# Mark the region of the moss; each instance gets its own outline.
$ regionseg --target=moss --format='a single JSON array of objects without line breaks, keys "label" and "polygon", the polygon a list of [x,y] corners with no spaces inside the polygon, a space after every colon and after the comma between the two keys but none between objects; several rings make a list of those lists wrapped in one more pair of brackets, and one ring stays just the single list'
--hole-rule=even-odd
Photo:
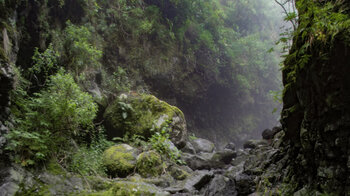
[{"label": "moss", "polygon": [[155,96],[146,94],[139,95],[139,94],[123,94],[113,102],[106,110],[104,116],[107,122],[109,128],[113,130],[117,134],[114,136],[122,136],[126,133],[130,135],[134,135],[135,134],[144,136],[146,139],[153,135],[153,133],[158,131],[169,124],[175,116],[179,116],[180,118],[184,119],[184,115],[180,109],[156,98]]},{"label": "moss", "polygon": [[68,173],[66,172],[65,171],[57,161],[58,160],[53,159],[51,160],[50,160],[47,166],[47,169],[49,173],[57,175],[65,175]]},{"label": "moss", "polygon": [[153,185],[147,184],[143,182],[134,182],[124,181],[121,181],[114,183],[113,187],[108,190],[94,193],[80,193],[79,195],[83,196],[87,195],[92,196],[151,196],[160,195],[158,196],[165,195],[170,195],[167,193],[162,191]]},{"label": "moss", "polygon": [[176,165],[175,165],[171,167],[170,170],[170,175],[176,179],[177,180],[182,180],[186,179],[189,175],[189,173],[182,169],[180,169],[182,168]]},{"label": "moss", "polygon": [[135,156],[136,150],[129,146],[125,144],[121,144],[121,145],[112,146],[105,151],[103,155],[103,162],[104,164],[107,168],[109,173],[113,176],[125,177],[129,174],[133,172],[133,168],[134,169],[136,164],[136,160]]},{"label": "moss", "polygon": [[159,176],[162,172],[163,171],[162,162],[161,156],[156,152],[154,151],[150,151],[148,152],[144,152],[139,155],[137,159],[137,162],[136,167],[139,174],[144,177],[150,177]]}]

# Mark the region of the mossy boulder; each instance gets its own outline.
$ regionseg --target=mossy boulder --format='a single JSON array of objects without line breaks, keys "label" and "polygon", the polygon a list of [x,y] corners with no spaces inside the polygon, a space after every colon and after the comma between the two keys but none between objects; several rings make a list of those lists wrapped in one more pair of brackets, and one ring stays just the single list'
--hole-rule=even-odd
[{"label": "mossy boulder", "polygon": [[157,152],[153,151],[147,151],[149,152],[144,152],[140,154],[137,158],[136,169],[137,167],[137,172],[143,177],[153,177],[158,176],[162,173],[164,166],[163,168],[163,163],[161,157]]},{"label": "mossy boulder", "polygon": [[188,173],[192,170],[191,169],[185,166],[174,165],[169,168],[170,175],[177,180],[183,180],[187,178],[187,177],[191,175]]},{"label": "mossy boulder", "polygon": [[164,128],[167,127],[170,132],[170,137],[173,143],[178,147],[183,147],[187,138],[187,130],[184,115],[181,110],[174,106],[172,106],[165,102],[160,100],[152,95],[144,94],[131,93],[127,94],[122,94],[107,107],[104,114],[105,126],[107,129],[107,133],[109,137],[122,137],[126,134],[132,135],[136,134],[142,136],[146,139],[152,136],[156,132],[158,132]]},{"label": "mossy boulder", "polygon": [[109,148],[104,152],[103,157],[103,163],[106,167],[109,174],[113,176],[124,177],[132,173],[136,165],[136,159],[138,154],[138,150],[126,144],[119,144],[121,145],[116,145]]},{"label": "mossy boulder", "polygon": [[142,182],[141,182],[120,181],[114,184],[112,188],[107,191],[91,194],[92,195],[114,196],[162,196],[171,195],[167,192],[163,191],[155,186],[153,185]]}]

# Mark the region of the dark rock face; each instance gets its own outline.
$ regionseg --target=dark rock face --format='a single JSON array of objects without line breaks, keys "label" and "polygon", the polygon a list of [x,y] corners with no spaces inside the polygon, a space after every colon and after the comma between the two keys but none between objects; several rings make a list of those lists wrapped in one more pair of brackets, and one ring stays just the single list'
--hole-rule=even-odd
[{"label": "dark rock face", "polygon": [[3,148],[6,142],[6,138],[4,136],[9,130],[5,123],[7,120],[10,114],[10,107],[9,109],[10,103],[10,92],[14,87],[14,75],[11,68],[7,63],[3,65],[1,59],[0,60],[0,112],[0,159],[4,161],[5,158],[3,154]]},{"label": "dark rock face", "polygon": [[265,129],[262,133],[262,135],[263,139],[267,140],[271,140],[275,135],[276,134],[281,131],[282,131],[282,128],[280,127],[275,127],[271,130],[272,129]]},{"label": "dark rock face", "polygon": [[[313,42],[307,50],[299,53],[302,47],[310,41],[305,38],[303,27],[299,27],[299,34],[294,37],[294,42],[290,54],[285,61],[285,67],[283,71],[283,81],[285,88],[283,98],[284,103],[281,122],[286,135],[284,143],[289,144],[288,153],[290,164],[288,180],[294,183],[297,190],[305,186],[310,186],[310,189],[337,195],[346,195],[350,193],[350,136],[350,78],[348,74],[350,71],[350,61],[348,60],[350,55],[349,41],[346,40],[349,35],[349,31],[345,31],[336,35],[332,41],[328,40],[313,40]],[[299,8],[299,14],[303,14],[307,12],[312,13],[305,5]],[[300,23],[306,22],[309,26],[316,25],[308,18],[303,18]],[[298,59],[304,58],[308,54],[308,61],[302,65]],[[309,2],[320,9],[324,6],[314,2]],[[342,9],[347,10],[350,5],[342,4]],[[338,12],[336,8],[332,8],[331,12]],[[326,56],[321,58],[320,54]],[[312,33],[307,36],[314,36]],[[293,58],[293,54],[297,54]]]}]

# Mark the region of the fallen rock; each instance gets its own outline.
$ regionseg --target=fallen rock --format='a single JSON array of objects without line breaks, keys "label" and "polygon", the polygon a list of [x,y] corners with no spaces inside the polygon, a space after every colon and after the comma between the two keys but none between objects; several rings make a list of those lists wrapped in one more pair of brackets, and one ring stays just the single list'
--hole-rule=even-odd
[{"label": "fallen rock", "polygon": [[235,188],[235,182],[232,180],[224,176],[220,175],[214,175],[216,176],[212,179],[207,187],[203,192],[202,190],[203,195],[212,196],[218,195],[223,196],[235,196],[238,194]]},{"label": "fallen rock", "polygon": [[192,192],[196,190],[198,191],[209,183],[214,176],[213,172],[206,170],[198,170],[191,174],[191,176],[184,182],[182,190],[185,192]]},{"label": "fallen rock", "polygon": [[267,141],[263,140],[249,140],[245,142],[243,146],[246,150],[246,148],[254,149],[258,147],[259,146],[268,145]]},{"label": "fallen rock", "polygon": [[190,142],[186,142],[185,146],[180,150],[183,152],[192,154],[196,154],[196,151],[192,144]]},{"label": "fallen rock", "polygon": [[187,153],[184,153],[182,157],[190,168],[194,170],[207,169],[214,169],[223,168],[227,165],[230,164],[233,158],[236,157],[236,152],[228,149],[224,150],[212,153],[200,153],[195,155]]},{"label": "fallen rock", "polygon": [[202,152],[206,153],[210,153],[214,151],[215,147],[214,143],[208,140],[200,138],[198,138],[193,140],[192,139],[191,143],[193,146],[196,152],[196,153],[200,153]]}]

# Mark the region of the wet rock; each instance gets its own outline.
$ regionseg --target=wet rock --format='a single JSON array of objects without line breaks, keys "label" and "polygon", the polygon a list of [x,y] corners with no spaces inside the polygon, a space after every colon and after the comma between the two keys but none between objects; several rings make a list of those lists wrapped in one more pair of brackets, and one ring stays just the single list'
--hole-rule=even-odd
[{"label": "wet rock", "polygon": [[191,143],[193,146],[196,152],[196,153],[200,153],[202,152],[206,153],[210,153],[214,151],[215,147],[214,143],[208,140],[200,138],[198,138],[193,140],[192,139]]}]

